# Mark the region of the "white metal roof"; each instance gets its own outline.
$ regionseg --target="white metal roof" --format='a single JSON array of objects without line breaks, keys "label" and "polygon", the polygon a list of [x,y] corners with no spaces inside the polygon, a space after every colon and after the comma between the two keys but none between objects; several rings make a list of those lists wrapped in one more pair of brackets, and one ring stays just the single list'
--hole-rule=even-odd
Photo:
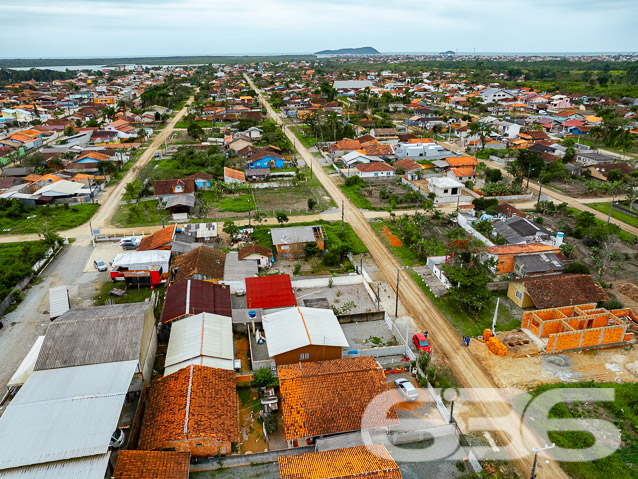
[{"label": "white metal roof", "polygon": [[463,184],[456,180],[450,178],[442,177],[432,177],[427,180],[435,186],[441,188],[459,188],[463,187]]},{"label": "white metal roof", "polygon": [[38,337],[35,343],[14,374],[8,382],[7,387],[18,386],[23,385],[31,374],[32,374],[45,337],[44,335]]},{"label": "white metal roof", "polygon": [[162,250],[150,250],[148,251],[131,251],[118,254],[115,258],[112,265],[113,269],[122,266],[132,269],[144,269],[150,266],[163,266],[167,267],[171,257],[171,252]]},{"label": "white metal roof", "polygon": [[70,194],[68,195],[74,194],[81,190],[85,185],[81,183],[65,180],[61,180],[54,183],[50,183],[33,193],[35,195],[44,195],[47,193]]},{"label": "white metal roof", "polygon": [[110,452],[102,454],[74,459],[46,463],[4,470],[0,470],[0,479],[103,479],[107,468],[110,455]]},{"label": "white metal roof", "polygon": [[68,311],[70,309],[67,285],[62,286],[54,287],[49,289],[49,293],[50,307],[49,314],[51,319],[54,319]]},{"label": "white metal roof", "polygon": [[336,316],[331,309],[327,309],[300,307],[293,307],[281,311],[264,315],[262,319],[269,355],[273,356],[309,345],[315,345],[349,347],[349,345]]},{"label": "white metal roof", "polygon": [[137,361],[125,361],[39,371],[34,372],[19,391],[0,418],[0,469],[15,468],[107,453],[111,435],[117,426],[125,396],[136,369]]},{"label": "white metal roof", "polygon": [[172,324],[165,362],[165,375],[171,374],[191,364],[195,364],[224,369],[233,370],[234,350],[232,327],[232,318],[208,313],[203,313],[184,318]]}]

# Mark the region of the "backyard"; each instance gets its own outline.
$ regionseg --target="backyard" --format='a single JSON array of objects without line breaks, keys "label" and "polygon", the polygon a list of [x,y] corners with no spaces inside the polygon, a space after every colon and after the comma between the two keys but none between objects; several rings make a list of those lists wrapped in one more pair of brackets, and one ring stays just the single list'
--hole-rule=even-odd
[{"label": "backyard", "polygon": [[[94,298],[94,305],[98,306],[108,304],[117,304],[143,302],[150,298],[153,291],[150,287],[146,286],[136,287],[138,286],[130,286],[127,288],[124,281],[109,281],[99,286],[98,292]],[[116,296],[109,293],[114,288],[122,289],[126,291],[125,295],[121,296]],[[113,303],[106,303],[110,301]]]}]

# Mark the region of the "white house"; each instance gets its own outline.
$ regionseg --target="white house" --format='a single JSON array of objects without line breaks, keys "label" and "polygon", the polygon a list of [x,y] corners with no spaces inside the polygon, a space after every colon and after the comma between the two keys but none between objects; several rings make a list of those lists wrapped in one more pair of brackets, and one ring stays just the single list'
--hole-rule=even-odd
[{"label": "white house", "polygon": [[357,164],[363,163],[378,162],[383,162],[383,160],[375,156],[371,156],[363,154],[357,151],[351,151],[342,157],[344,164],[348,167],[352,167]]},{"label": "white house", "polygon": [[444,147],[434,143],[421,143],[417,144],[405,143],[400,143],[394,147],[395,155],[400,158],[413,158],[424,159],[439,158],[447,152]]},{"label": "white house", "polygon": [[496,88],[486,88],[478,93],[481,98],[482,98],[484,103],[488,103],[499,102],[508,99],[513,99],[514,95],[508,91]]},{"label": "white house", "polygon": [[434,193],[438,197],[453,197],[461,195],[463,184],[458,181],[451,178],[439,177],[428,178],[428,187],[429,191]]},{"label": "white house", "polygon": [[354,165],[357,171],[357,175],[363,179],[382,178],[390,178],[394,176],[394,168],[391,166],[383,162],[373,162],[369,163],[366,163]]}]

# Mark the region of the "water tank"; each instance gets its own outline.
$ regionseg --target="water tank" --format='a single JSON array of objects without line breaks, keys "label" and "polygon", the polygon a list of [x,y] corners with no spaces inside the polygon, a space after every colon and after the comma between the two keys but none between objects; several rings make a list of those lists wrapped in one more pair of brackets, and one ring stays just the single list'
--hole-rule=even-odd
[{"label": "water tank", "polygon": [[254,310],[249,310],[248,313],[249,318],[251,319],[255,319],[256,317],[256,311]]},{"label": "water tank", "polygon": [[559,247],[563,244],[564,237],[564,233],[562,232],[557,232],[555,242],[556,246]]}]

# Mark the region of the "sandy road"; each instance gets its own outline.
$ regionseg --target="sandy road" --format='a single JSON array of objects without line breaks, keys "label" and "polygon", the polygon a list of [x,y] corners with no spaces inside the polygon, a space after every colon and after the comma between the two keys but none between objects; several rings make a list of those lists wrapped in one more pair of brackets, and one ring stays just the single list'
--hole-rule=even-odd
[{"label": "sandy road", "polygon": [[[438,309],[429,299],[405,270],[400,270],[401,283],[400,288],[400,300],[410,315],[420,327],[433,333],[433,343],[435,350],[442,354],[448,365],[463,387],[474,388],[497,388],[496,384],[468,349],[461,346],[461,338]],[[306,162],[315,162],[315,171],[318,179],[332,198],[345,208],[345,218],[366,246],[389,284],[394,286],[398,269],[401,265],[390,251],[381,241],[358,208],[354,207],[341,190],[318,164],[310,151],[299,142],[292,131],[284,127],[285,132]],[[507,447],[512,458],[523,457],[513,460],[522,475],[528,475],[532,464],[531,448],[542,445],[536,433],[521,424],[520,419],[511,416],[504,420],[503,431],[495,433],[503,444],[511,444]],[[507,417],[512,408],[504,402],[492,402],[494,397],[478,391],[477,395],[481,402],[482,417]],[[283,122],[274,111],[250,78],[246,74],[245,78],[256,92],[271,117],[279,124],[283,126]],[[544,466],[544,474],[548,477],[557,478],[568,477],[556,462],[551,462]],[[510,442],[510,437],[518,437],[521,433],[529,444],[524,446],[519,443]]]}]

